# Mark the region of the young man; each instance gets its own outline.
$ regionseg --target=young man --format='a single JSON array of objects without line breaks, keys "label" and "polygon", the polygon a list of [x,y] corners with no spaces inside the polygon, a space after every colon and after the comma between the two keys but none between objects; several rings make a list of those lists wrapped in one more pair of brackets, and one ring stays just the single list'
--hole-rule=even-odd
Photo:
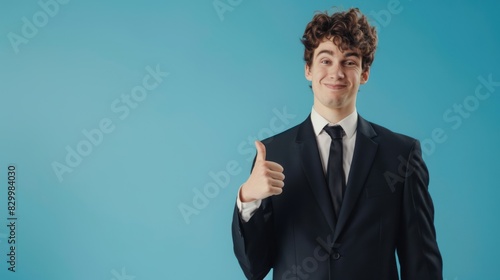
[{"label": "young man", "polygon": [[311,279],[386,280],[399,279],[395,253],[399,259],[401,280],[442,280],[442,260],[437,244],[433,219],[434,213],[432,200],[428,192],[428,171],[422,159],[419,141],[364,120],[356,111],[356,98],[360,84],[367,83],[377,43],[377,33],[357,8],[333,14],[317,14],[307,26],[302,39],[305,49],[305,78],[311,82],[314,99],[311,115],[302,123],[262,142],[256,141],[257,154],[250,178],[240,187],[232,225],[234,250],[243,271],[248,279],[263,279],[273,268],[273,279]]}]

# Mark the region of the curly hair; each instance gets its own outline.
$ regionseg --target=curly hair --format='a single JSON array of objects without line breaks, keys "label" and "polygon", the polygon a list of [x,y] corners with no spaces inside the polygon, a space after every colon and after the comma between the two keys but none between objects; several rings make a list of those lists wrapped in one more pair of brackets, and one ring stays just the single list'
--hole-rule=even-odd
[{"label": "curly hair", "polygon": [[315,14],[311,22],[307,25],[301,40],[305,48],[304,53],[304,60],[308,66],[312,66],[314,51],[320,43],[326,40],[332,40],[334,44],[338,46],[341,51],[352,49],[359,50],[362,60],[362,68],[364,72],[370,67],[373,61],[377,45],[377,33],[374,27],[369,24],[366,16],[361,13],[358,8],[352,8],[344,12],[338,12],[328,16],[327,12]]}]

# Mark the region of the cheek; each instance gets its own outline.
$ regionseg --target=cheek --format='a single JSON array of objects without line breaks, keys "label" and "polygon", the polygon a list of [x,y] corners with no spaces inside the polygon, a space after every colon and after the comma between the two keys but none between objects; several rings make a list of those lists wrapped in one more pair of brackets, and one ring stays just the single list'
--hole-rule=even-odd
[{"label": "cheek", "polygon": [[358,71],[354,71],[351,76],[351,81],[355,84],[359,84],[362,79],[361,74],[362,73]]},{"label": "cheek", "polygon": [[321,68],[316,70],[314,76],[314,80],[317,80],[315,81],[319,82],[327,76],[327,71],[324,69]]}]

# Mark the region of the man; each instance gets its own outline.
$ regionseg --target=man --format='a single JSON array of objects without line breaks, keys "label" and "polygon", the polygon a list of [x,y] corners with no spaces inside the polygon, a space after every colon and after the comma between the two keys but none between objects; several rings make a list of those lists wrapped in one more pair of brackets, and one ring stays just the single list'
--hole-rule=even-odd
[{"label": "man", "polygon": [[314,99],[311,115],[302,123],[262,142],[256,141],[257,153],[251,175],[239,190],[232,226],[234,251],[247,279],[263,279],[273,268],[273,279],[309,279],[386,280],[399,279],[395,253],[399,259],[401,280],[442,280],[442,260],[437,244],[433,219],[434,213],[433,204],[428,191],[428,171],[422,159],[419,141],[364,120],[356,111],[356,99],[359,86],[367,82],[377,43],[377,33],[357,8],[331,15],[318,13],[307,26],[302,39],[305,49],[305,76],[311,83]]}]

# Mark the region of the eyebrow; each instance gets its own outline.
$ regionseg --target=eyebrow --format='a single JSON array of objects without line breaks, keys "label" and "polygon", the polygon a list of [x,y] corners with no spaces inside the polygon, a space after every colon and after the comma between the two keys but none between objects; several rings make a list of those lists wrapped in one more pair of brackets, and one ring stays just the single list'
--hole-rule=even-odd
[{"label": "eyebrow", "polygon": [[[344,54],[344,57],[349,57],[353,56],[359,58],[361,58],[360,57],[359,53],[351,51]],[[317,57],[324,53],[328,54],[332,56],[334,55],[334,52],[330,50],[322,50],[318,52],[316,56]]]}]

